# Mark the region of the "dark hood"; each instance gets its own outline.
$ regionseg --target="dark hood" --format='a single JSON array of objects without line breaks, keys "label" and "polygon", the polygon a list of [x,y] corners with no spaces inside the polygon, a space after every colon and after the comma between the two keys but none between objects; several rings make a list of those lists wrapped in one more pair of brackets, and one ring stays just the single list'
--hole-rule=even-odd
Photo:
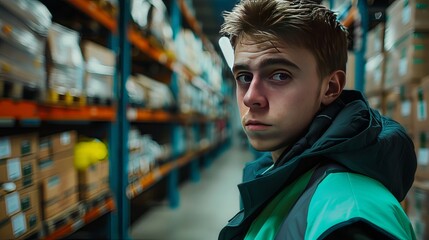
[{"label": "dark hood", "polygon": [[258,159],[246,165],[244,170],[243,183],[238,186],[241,196],[244,209],[237,214],[221,232],[220,239],[229,239],[241,236],[250,225],[253,218],[258,214],[265,204],[287,185],[303,174],[322,162],[329,161],[339,163],[354,172],[366,175],[379,181],[395,196],[398,201],[402,201],[413,183],[417,163],[413,143],[402,126],[392,120],[382,116],[376,111],[371,109],[359,91],[344,90],[340,97],[334,102],[319,112],[310,125],[306,134],[300,139],[277,160],[275,166],[270,170],[266,171],[273,163],[271,155],[267,153]]}]

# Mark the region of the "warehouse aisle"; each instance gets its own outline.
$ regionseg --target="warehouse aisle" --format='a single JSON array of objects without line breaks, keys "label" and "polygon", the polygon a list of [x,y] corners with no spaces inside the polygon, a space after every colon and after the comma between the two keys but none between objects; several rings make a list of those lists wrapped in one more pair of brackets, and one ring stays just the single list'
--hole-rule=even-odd
[{"label": "warehouse aisle", "polygon": [[239,193],[236,185],[241,181],[242,169],[246,161],[252,158],[252,154],[248,151],[233,145],[231,148],[224,152],[215,160],[211,166],[201,172],[201,180],[196,183],[188,182],[184,183],[180,189],[180,206],[176,209],[169,208],[167,203],[161,205],[150,210],[140,219],[136,221],[131,230],[131,236],[133,239],[168,240],[186,240],[217,239],[219,231],[227,222],[239,210]]}]

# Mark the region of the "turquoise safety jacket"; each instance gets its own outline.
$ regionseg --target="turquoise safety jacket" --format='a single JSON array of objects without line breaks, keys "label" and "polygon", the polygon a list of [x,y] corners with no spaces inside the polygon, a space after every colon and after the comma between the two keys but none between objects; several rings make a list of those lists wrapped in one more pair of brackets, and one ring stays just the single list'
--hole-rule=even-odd
[{"label": "turquoise safety jacket", "polygon": [[345,90],[335,102],[321,110],[310,125],[306,134],[282,154],[274,165],[269,153],[247,164],[244,170],[243,182],[238,186],[243,208],[220,232],[219,239],[353,239],[357,239],[361,236],[368,237],[362,239],[415,239],[411,224],[399,204],[405,197],[413,182],[417,163],[413,144],[403,128],[393,120],[383,117],[376,111],[370,108],[360,92]]}]

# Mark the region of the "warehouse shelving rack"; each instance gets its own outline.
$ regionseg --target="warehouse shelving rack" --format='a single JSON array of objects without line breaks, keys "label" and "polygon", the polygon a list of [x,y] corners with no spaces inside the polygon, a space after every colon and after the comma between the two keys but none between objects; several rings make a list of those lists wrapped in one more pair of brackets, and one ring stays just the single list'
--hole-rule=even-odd
[{"label": "warehouse shelving rack", "polygon": [[[107,236],[112,239],[129,239],[130,217],[130,201],[135,197],[154,185],[162,179],[167,179],[168,185],[168,196],[171,208],[177,207],[180,200],[178,186],[178,177],[180,168],[190,166],[191,171],[190,179],[197,182],[199,178],[199,164],[198,160],[204,157],[206,166],[220,150],[224,148],[228,139],[220,139],[212,145],[203,145],[196,149],[185,152],[177,152],[172,156],[172,160],[161,165],[153,171],[142,177],[132,184],[128,185],[127,173],[128,155],[128,132],[132,124],[137,123],[165,124],[173,129],[172,139],[173,145],[178,141],[175,131],[180,124],[193,125],[194,131],[199,132],[199,124],[213,124],[219,121],[227,122],[227,116],[211,117],[193,114],[184,114],[171,112],[164,110],[152,110],[129,106],[125,84],[131,72],[131,47],[134,46],[154,61],[172,71],[171,88],[175,91],[175,82],[178,76],[183,76],[191,82],[197,76],[190,68],[168,56],[163,50],[155,48],[130,25],[130,0],[118,1],[119,13],[117,20],[90,0],[67,0],[68,5],[91,18],[109,31],[108,47],[118,54],[115,78],[113,86],[114,95],[114,103],[110,106],[63,106],[24,100],[0,99],[0,127],[12,129],[30,126],[35,127],[47,124],[53,124],[60,127],[101,123],[108,135],[109,155],[110,163],[109,168],[111,195],[102,201],[99,205],[88,207],[83,215],[68,223],[41,235],[41,239],[57,239],[69,236],[91,222],[101,217],[108,217],[107,225],[96,231],[108,231]],[[192,29],[202,40],[206,49],[220,61],[213,47],[203,34],[197,20],[192,15],[188,9],[187,3],[183,0],[171,0],[170,5],[173,31],[177,33],[181,27],[181,19],[184,18]],[[217,92],[206,86],[212,93],[221,96],[228,94],[231,89],[223,87],[222,93]]]}]

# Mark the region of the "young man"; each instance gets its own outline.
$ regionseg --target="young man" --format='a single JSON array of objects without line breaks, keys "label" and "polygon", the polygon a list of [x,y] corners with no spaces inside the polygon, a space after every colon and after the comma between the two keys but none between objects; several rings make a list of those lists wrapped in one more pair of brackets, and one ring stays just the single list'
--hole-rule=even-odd
[{"label": "young man", "polygon": [[416,167],[416,158],[413,144],[403,128],[395,122],[382,116],[370,107],[359,91],[343,90],[346,80],[347,42],[347,32],[333,12],[311,1],[299,0],[243,0],[230,12],[225,14],[225,22],[220,32],[229,37],[234,50],[233,74],[236,81],[236,91],[243,127],[252,146],[257,150],[272,152],[246,165],[244,172],[244,181],[239,187],[243,208],[220,233],[219,239],[370,239],[415,239],[412,227],[399,202],[403,200],[412,184]]}]

